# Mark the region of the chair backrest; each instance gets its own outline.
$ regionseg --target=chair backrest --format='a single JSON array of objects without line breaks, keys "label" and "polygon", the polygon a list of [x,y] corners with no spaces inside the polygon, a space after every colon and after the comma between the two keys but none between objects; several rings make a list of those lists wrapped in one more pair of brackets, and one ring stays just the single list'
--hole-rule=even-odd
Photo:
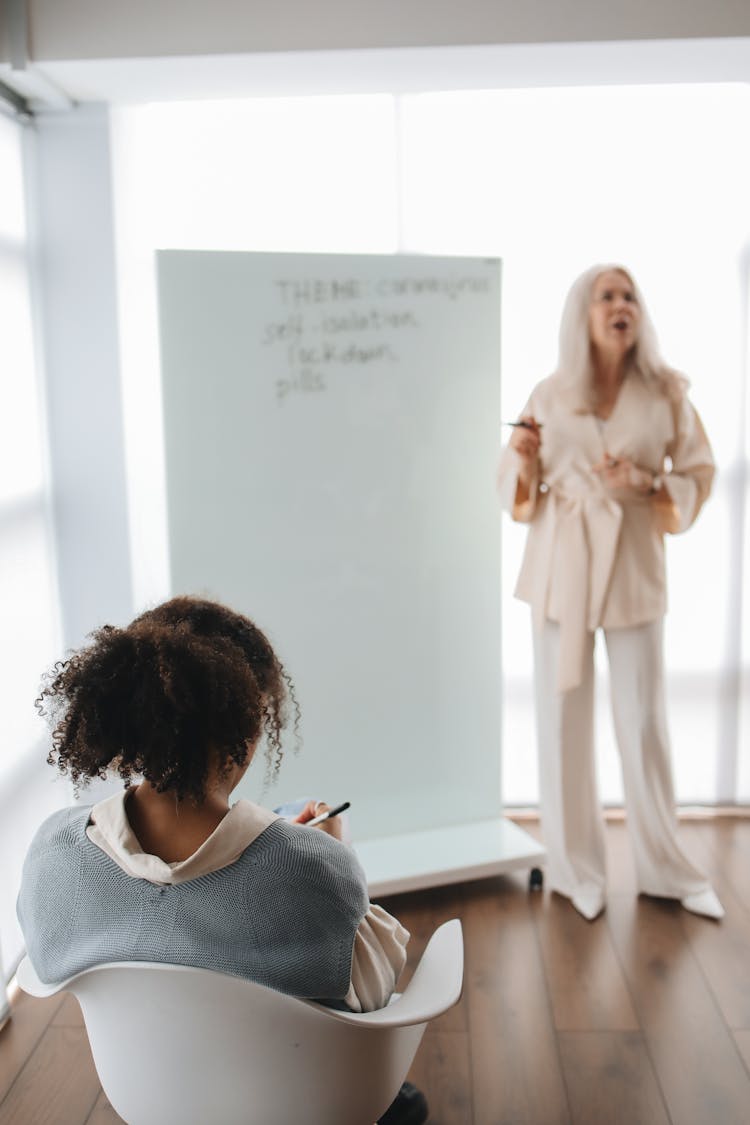
[{"label": "chair backrest", "polygon": [[129,1125],[288,1125],[299,1120],[307,1125],[372,1125],[393,1100],[411,1065],[428,1020],[454,1004],[461,992],[463,951],[460,922],[454,919],[436,930],[407,989],[384,1010],[362,1014],[336,1011],[310,1001],[299,1000],[242,979],[202,969],[143,962],[117,963],[97,966],[53,987],[39,982],[27,958],[18,969],[18,985],[35,996],[65,989],[74,993],[80,1002],[100,1083],[114,1108]]}]

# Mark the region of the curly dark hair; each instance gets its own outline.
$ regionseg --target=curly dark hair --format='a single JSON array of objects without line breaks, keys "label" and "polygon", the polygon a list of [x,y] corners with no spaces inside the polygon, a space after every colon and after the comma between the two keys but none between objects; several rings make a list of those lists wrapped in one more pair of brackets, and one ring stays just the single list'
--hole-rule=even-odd
[{"label": "curly dark hair", "polygon": [[292,682],[262,631],[247,618],[217,602],[180,595],[138,616],[126,629],[106,625],[91,634],[89,643],[46,674],[36,707],[52,726],[52,747],[47,761],[72,778],[76,790],[94,777],[104,777],[114,769],[127,784],[135,774],[147,779],[159,791],[173,790],[178,799],[188,798],[200,804],[210,769],[230,770],[232,763],[244,764],[261,735],[265,733],[268,775],[276,777],[282,758],[281,734],[290,704],[298,743],[299,709]]}]

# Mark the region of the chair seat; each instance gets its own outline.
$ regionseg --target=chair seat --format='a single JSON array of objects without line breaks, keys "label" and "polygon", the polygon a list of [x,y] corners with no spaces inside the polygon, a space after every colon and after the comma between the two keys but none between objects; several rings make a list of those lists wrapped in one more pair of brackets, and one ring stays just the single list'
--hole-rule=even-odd
[{"label": "chair seat", "polygon": [[27,957],[18,968],[18,985],[32,995],[45,996],[64,990],[74,993],[80,1002],[100,1083],[114,1108],[129,1125],[287,1125],[299,1119],[313,1125],[371,1125],[390,1106],[408,1072],[428,1021],[452,1006],[460,996],[463,974],[463,947],[460,921],[455,919],[436,929],[406,990],[387,1007],[371,1013],[354,1013],[291,997],[246,980],[204,969],[147,962],[100,964],[53,986],[39,981]]}]

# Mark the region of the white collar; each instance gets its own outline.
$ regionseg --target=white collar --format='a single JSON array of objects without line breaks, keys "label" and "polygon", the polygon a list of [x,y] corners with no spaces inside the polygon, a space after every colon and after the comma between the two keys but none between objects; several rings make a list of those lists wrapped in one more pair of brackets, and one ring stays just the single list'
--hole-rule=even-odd
[{"label": "white collar", "polygon": [[87,833],[88,839],[103,851],[130,876],[158,884],[179,884],[228,866],[237,860],[242,853],[269,825],[279,818],[277,814],[242,798],[234,804],[212,833],[191,856],[182,861],[168,863],[157,856],[144,852],[127,818],[126,803],[129,790],[125,789],[92,806]]}]

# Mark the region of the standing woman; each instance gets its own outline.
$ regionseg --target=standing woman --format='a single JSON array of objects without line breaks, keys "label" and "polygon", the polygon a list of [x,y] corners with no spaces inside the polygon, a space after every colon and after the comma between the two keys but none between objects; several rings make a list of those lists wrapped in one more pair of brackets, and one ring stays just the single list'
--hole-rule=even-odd
[{"label": "standing woman", "polygon": [[605,848],[602,816],[597,796],[593,732],[595,630],[603,628],[609,661],[614,726],[622,764],[627,815],[640,893],[679,899],[686,909],[717,919],[723,916],[722,906],[704,875],[692,865],[678,842],[665,707],[662,621],[666,608],[664,533],[680,533],[692,525],[709,493],[715,469],[711,449],[699,418],[687,396],[685,379],[667,367],[659,355],[653,328],[633,278],[621,266],[595,265],[573,284],[562,313],[558,370],[535,387],[502,457],[499,472],[500,497],[514,520],[530,524],[516,595],[532,607],[541,812],[548,855],[547,878],[550,888],[567,897],[586,919],[594,919],[605,906]]}]

